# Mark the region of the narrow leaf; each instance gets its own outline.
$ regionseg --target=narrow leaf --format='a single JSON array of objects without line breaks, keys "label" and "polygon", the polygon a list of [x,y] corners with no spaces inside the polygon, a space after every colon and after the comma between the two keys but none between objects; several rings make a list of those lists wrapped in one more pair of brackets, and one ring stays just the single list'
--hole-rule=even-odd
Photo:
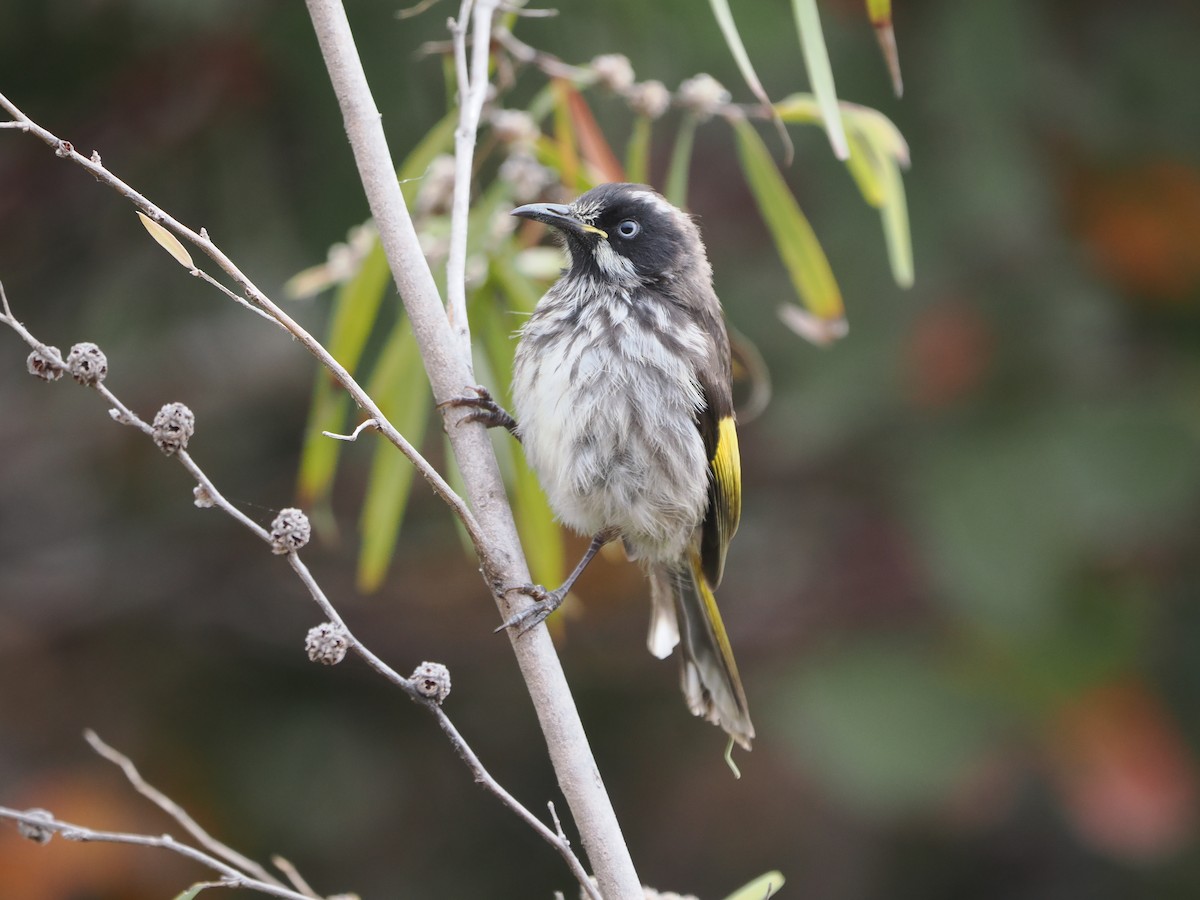
[{"label": "narrow leaf", "polygon": [[201,892],[215,885],[202,883],[198,883],[177,895],[173,900],[194,900]]},{"label": "narrow leaf", "polygon": [[579,144],[583,159],[601,181],[618,182],[626,180],[623,168],[609,144],[582,94],[572,86],[567,88],[567,104],[575,134],[578,138]]},{"label": "narrow leaf", "polygon": [[711,7],[728,46],[743,77],[751,91],[767,111],[771,114],[785,149],[785,165],[790,166],[794,155],[794,147],[780,116],[775,110],[752,64],[735,23],[727,0],[710,0]]},{"label": "narrow leaf", "polygon": [[626,175],[631,182],[638,183],[649,183],[649,157],[652,126],[651,120],[645,116],[637,116],[634,121],[631,135],[626,150]]},{"label": "narrow leaf", "polygon": [[[909,148],[898,128],[885,115],[874,109],[858,104],[842,101],[839,105],[844,129],[858,131],[875,143],[904,166],[909,164]],[[823,121],[821,108],[816,97],[806,93],[795,93],[774,104],[784,122],[802,124],[813,124]]]},{"label": "narrow leaf", "polygon": [[[841,103],[850,154],[846,163],[865,200],[880,211],[890,265],[894,280],[902,288],[910,288],[914,280],[913,251],[901,168],[909,165],[909,149],[898,129],[887,117],[875,110],[851,103]],[[818,121],[818,108],[815,98],[806,94],[795,94],[776,105],[784,121],[810,124]],[[788,313],[787,320],[792,327],[801,330],[809,326]]]},{"label": "narrow leaf", "polygon": [[891,159],[886,157],[881,160],[881,170],[886,174],[883,180],[884,198],[881,214],[888,254],[894,280],[902,288],[909,288],[914,284],[915,276],[911,236],[904,185],[898,165]]},{"label": "narrow leaf", "polygon": [[850,152],[846,165],[868,205],[878,208],[882,207],[885,199],[881,173],[878,171],[877,157],[860,133],[849,127],[846,131]]},{"label": "narrow leaf", "polygon": [[553,81],[555,102],[554,109],[554,135],[559,157],[557,170],[560,174],[563,185],[571,189],[579,189],[580,169],[574,128],[569,106],[569,93],[574,88],[568,83],[560,79]]},{"label": "narrow leaf", "polygon": [[841,294],[828,261],[813,230],[754,127],[743,118],[732,122],[738,139],[738,148],[743,170],[756,201],[800,299],[813,317],[832,326],[844,321],[844,309]]},{"label": "narrow leaf", "polygon": [[786,882],[781,872],[773,871],[765,874],[740,888],[726,898],[726,900],[768,900],[776,895]]},{"label": "narrow leaf", "polygon": [[[362,540],[357,577],[359,589],[371,593],[380,586],[392,559],[416,469],[409,460],[387,441],[377,441],[370,474],[369,488],[360,521]],[[415,338],[406,318],[397,326],[389,338],[367,388],[388,418],[413,446],[420,447],[426,431],[432,399]]]},{"label": "narrow leaf", "polygon": [[308,507],[325,501],[329,496],[341,449],[340,442],[326,437],[322,432],[345,433],[350,407],[349,399],[333,387],[326,377],[319,377],[314,389],[300,462],[297,483],[298,498],[302,506]]},{"label": "narrow leaf", "polygon": [[806,68],[811,86],[820,106],[826,129],[835,155],[839,159],[844,160],[850,155],[840,114],[832,70],[815,0],[793,0],[793,8]]},{"label": "narrow leaf", "polygon": [[[357,274],[340,287],[334,299],[332,317],[326,346],[336,359],[351,372],[355,372],[378,317],[380,307],[390,282],[390,270],[381,245],[377,239],[364,259]],[[329,495],[344,442],[328,439],[322,431],[343,432],[351,407],[348,398],[331,384],[326,373],[322,371],[317,374],[298,474],[298,494],[306,505],[322,502]],[[419,186],[418,182],[436,156],[446,151],[452,144],[457,115],[451,112],[436,124],[407,156],[397,173],[406,201],[411,204]]]},{"label": "narrow leaf", "polygon": [[[565,547],[562,533],[538,481],[519,446],[509,439],[503,446],[511,456],[511,496],[517,528],[533,578],[544,585],[559,585],[565,576]],[[490,366],[494,373],[506,406],[512,405],[509,388],[516,343],[512,335],[513,325],[524,320],[511,315],[495,303],[494,292],[482,291],[479,300],[480,313],[477,325]],[[495,286],[499,288],[510,310],[519,314],[529,314],[539,298],[540,291],[512,266],[512,254],[498,254],[493,260],[492,272]]]},{"label": "narrow leaf", "polygon": [[[378,237],[375,244],[365,257],[358,274],[346,286],[336,299],[334,317],[331,324],[327,347],[337,360],[350,371],[354,371],[377,317],[382,297],[386,294],[390,280],[390,271]],[[436,156],[447,151],[452,145],[456,116],[449,113],[427,133],[400,166],[397,176],[406,200],[410,204],[414,201],[420,180]]]},{"label": "narrow leaf", "polygon": [[903,96],[903,85],[892,19],[891,0],[867,0],[868,14],[873,26],[892,81],[895,97]]},{"label": "narrow leaf", "polygon": [[818,317],[799,306],[784,303],[777,311],[781,320],[798,335],[813,344],[819,346],[825,346],[848,335],[848,324],[846,319],[829,320]]},{"label": "narrow leaf", "polygon": [[687,189],[697,121],[693,115],[685,114],[680,124],[666,178],[665,197],[680,209],[686,209]]},{"label": "narrow leaf", "polygon": [[[390,274],[382,245],[377,243],[365,258],[357,275],[341,287],[336,295],[327,346],[336,359],[352,373],[356,369],[367,340],[377,318],[379,307],[386,292]],[[322,370],[317,375],[300,463],[298,490],[301,500],[307,503],[319,502],[328,496],[343,446],[342,442],[325,437],[323,431],[343,432],[351,407],[348,397],[330,381],[327,373]]]},{"label": "narrow leaf", "polygon": [[139,211],[137,214],[146,230],[156,242],[184,267],[190,270],[196,268],[187,250],[174,234]]},{"label": "narrow leaf", "polygon": [[891,122],[873,110],[855,112],[847,125],[852,151],[848,164],[867,202],[879,209],[891,271],[897,285],[906,289],[912,286],[915,277],[911,237],[903,179],[900,168],[908,162],[908,147]]},{"label": "narrow leaf", "polygon": [[[577,158],[574,163],[564,162],[563,148],[557,139],[543,135],[538,140],[535,146],[535,154],[538,161],[543,165],[560,175],[560,183],[570,191],[574,193],[581,193],[595,186],[597,182],[590,180],[587,170],[579,166]],[[573,165],[574,178],[569,182],[564,174],[564,166],[570,169]],[[575,154],[573,147],[569,153]]]}]

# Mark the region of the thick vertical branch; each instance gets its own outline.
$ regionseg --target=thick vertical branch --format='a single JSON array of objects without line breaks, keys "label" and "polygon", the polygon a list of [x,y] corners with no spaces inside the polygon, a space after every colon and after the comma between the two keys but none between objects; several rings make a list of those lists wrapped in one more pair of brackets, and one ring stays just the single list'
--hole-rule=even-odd
[{"label": "thick vertical branch", "polygon": [[[391,269],[413,328],[438,403],[460,395],[472,382],[469,363],[454,336],[402,196],[381,121],[362,68],[344,10],[339,0],[306,0],[343,117],[358,169]],[[639,900],[643,895],[633,863],[599,773],[547,629],[538,628],[521,637],[512,636],[514,651],[535,707],[561,789],[573,815],[603,896],[612,900]],[[484,573],[493,589],[530,581],[494,454],[484,427],[477,423],[459,426],[452,411],[447,431],[488,550],[483,562]],[[511,612],[498,600],[504,617]]]}]

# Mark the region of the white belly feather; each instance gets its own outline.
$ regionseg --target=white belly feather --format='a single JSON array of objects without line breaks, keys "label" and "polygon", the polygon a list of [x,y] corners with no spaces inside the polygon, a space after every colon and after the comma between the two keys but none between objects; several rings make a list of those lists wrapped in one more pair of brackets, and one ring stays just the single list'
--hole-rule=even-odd
[{"label": "white belly feather", "polygon": [[546,298],[525,327],[514,366],[513,399],[524,450],[559,520],[586,536],[616,527],[631,552],[648,561],[675,561],[681,556],[706,507],[709,476],[705,448],[694,420],[704,401],[688,356],[703,347],[707,337],[692,323],[670,335],[687,353],[668,352],[659,334],[666,320],[631,315],[627,296],[608,304],[575,309],[568,297]]}]

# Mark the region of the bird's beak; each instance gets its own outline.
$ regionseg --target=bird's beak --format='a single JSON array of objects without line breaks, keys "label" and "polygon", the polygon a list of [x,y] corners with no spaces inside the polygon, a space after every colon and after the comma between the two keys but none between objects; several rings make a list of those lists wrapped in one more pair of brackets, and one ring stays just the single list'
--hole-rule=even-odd
[{"label": "bird's beak", "polygon": [[608,234],[601,229],[581,221],[567,205],[547,203],[534,203],[521,206],[511,211],[511,215],[540,222],[564,231],[580,234],[591,233],[607,240]]}]

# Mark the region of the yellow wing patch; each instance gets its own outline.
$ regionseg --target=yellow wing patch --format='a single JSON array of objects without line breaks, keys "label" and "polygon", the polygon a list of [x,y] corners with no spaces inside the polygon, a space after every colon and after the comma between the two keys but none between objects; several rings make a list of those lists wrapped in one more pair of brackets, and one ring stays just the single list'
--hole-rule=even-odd
[{"label": "yellow wing patch", "polygon": [[714,544],[715,558],[707,568],[714,587],[720,583],[727,548],[738,528],[741,510],[741,474],[740,455],[735,422],[731,415],[720,420],[718,427],[718,441],[715,454],[710,463],[714,481],[712,496],[713,508],[709,511],[716,531]]}]

